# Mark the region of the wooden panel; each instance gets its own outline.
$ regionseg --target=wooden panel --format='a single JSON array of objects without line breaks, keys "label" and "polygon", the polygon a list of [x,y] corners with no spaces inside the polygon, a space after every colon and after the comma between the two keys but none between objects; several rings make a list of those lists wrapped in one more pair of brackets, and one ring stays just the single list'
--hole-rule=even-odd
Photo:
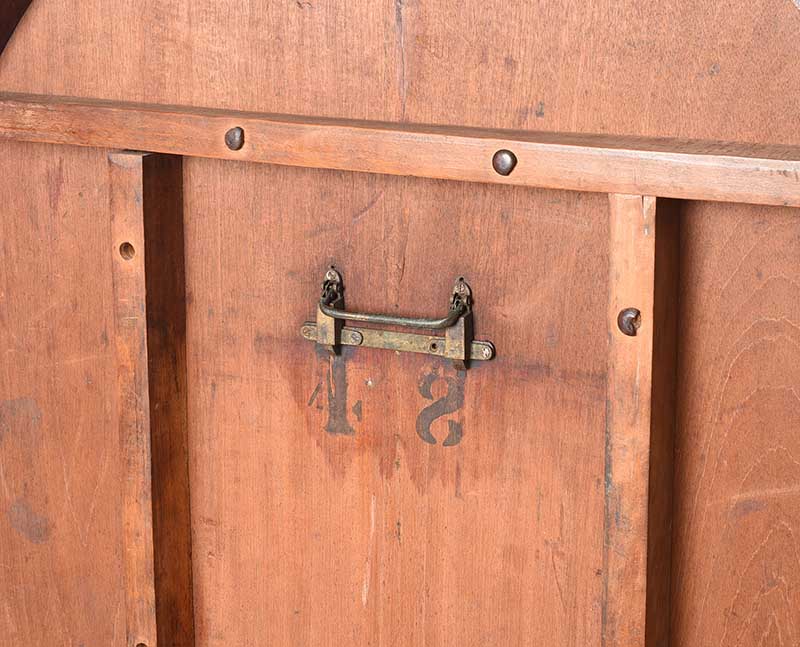
[{"label": "wooden panel", "polygon": [[[800,148],[667,140],[506,132],[302,118],[288,115],[271,115],[37,96],[0,94],[0,137],[30,141],[132,149],[332,169],[600,192],[646,192],[658,196],[800,206]],[[512,150],[516,161],[510,176],[498,174],[491,165],[494,153],[501,150]],[[225,145],[227,130],[238,127],[244,130],[243,146],[234,152]]]},{"label": "wooden panel", "polygon": [[352,0],[347,2],[236,0],[195,0],[191,3],[154,0],[115,4],[110,12],[107,0],[46,0],[33,5],[0,63],[0,84],[5,90],[357,119],[464,125],[479,127],[683,137],[729,141],[800,143],[796,106],[800,88],[800,10],[792,0],[719,4],[673,0],[643,6],[641,0],[609,0],[489,3],[473,0],[456,3]]},{"label": "wooden panel", "polygon": [[[603,483],[603,421],[605,414],[606,291],[595,286],[606,274],[607,251],[593,242],[606,236],[606,196],[427,181],[186,159],[187,228],[189,409],[192,413],[191,462],[197,637],[199,645],[261,644],[373,644],[397,639],[408,645],[585,645],[599,642],[602,565]],[[302,322],[314,315],[324,269],[332,262],[344,272],[349,309],[424,315],[439,312],[457,275],[465,275],[475,293],[475,335],[495,342],[498,358],[458,374],[442,359],[350,347],[334,360],[299,335]],[[435,446],[422,441],[418,430],[434,435]]]},{"label": "wooden panel", "polygon": [[0,201],[4,211],[0,223],[0,355],[0,629],[0,635],[11,645],[122,645],[125,639],[121,531],[121,463],[113,397],[116,373],[109,228],[106,156],[98,151],[6,143],[0,160]]},{"label": "wooden panel", "polygon": [[731,206],[712,214],[687,203],[682,224],[681,320],[686,323],[680,338],[680,396],[678,402],[679,430],[676,450],[674,575],[673,582],[673,645],[794,645],[800,641],[800,489],[800,372],[800,266],[798,259],[800,224],[795,210],[761,208],[754,212],[742,206]]}]

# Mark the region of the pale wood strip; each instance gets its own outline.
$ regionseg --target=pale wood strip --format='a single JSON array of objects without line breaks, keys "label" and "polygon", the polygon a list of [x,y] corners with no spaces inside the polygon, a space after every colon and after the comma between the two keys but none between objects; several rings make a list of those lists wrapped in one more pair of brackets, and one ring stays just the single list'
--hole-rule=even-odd
[{"label": "pale wood strip", "polygon": [[117,408],[119,436],[124,464],[123,497],[123,566],[125,581],[127,645],[153,647],[156,643],[156,626],[151,471],[150,409],[149,405],[143,200],[143,154],[118,153],[109,155],[110,199],[115,317],[115,338],[117,353]]},{"label": "pale wood strip", "polygon": [[[50,97],[0,94],[0,138],[97,147],[122,148],[184,155],[321,168],[477,182],[500,183],[595,192],[631,193],[690,199],[800,206],[800,151],[796,147],[754,146],[724,143],[502,131],[365,122]],[[513,151],[518,161],[509,176],[499,175],[492,167],[493,154],[502,148]],[[244,129],[244,144],[238,151],[227,148],[224,134],[236,126]]]},{"label": "pale wood strip", "polygon": [[[611,194],[610,199],[610,270],[608,312],[609,341],[607,395],[605,489],[604,583],[602,645],[644,646],[647,603],[648,498],[650,449],[656,233],[655,198],[638,195]],[[626,336],[618,328],[618,315],[624,308],[636,308],[641,312],[640,324],[635,336]]]}]

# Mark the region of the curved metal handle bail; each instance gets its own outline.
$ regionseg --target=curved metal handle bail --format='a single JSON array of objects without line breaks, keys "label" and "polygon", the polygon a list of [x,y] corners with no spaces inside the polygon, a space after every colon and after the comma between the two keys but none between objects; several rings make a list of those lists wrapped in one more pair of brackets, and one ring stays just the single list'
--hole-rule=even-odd
[{"label": "curved metal handle bail", "polygon": [[449,311],[446,316],[439,318],[428,318],[406,317],[393,315],[349,312],[334,305],[343,302],[343,289],[341,276],[336,269],[330,268],[326,274],[319,307],[324,314],[335,319],[382,325],[390,325],[418,329],[437,330],[449,328],[455,325],[460,317],[469,312],[471,305],[471,290],[462,277],[458,278],[454,286]]}]

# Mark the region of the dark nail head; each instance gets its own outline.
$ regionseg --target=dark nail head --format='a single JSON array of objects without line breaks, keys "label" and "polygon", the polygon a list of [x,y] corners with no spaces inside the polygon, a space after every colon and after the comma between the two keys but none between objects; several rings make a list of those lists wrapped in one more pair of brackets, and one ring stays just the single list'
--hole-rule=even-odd
[{"label": "dark nail head", "polygon": [[244,130],[240,127],[236,127],[227,131],[225,135],[225,141],[227,146],[230,150],[237,151],[241,149],[244,145]]},{"label": "dark nail head", "polygon": [[517,159],[514,153],[508,150],[503,149],[496,152],[493,157],[492,162],[494,170],[499,174],[503,176],[508,176],[514,169],[517,163]]},{"label": "dark nail head", "polygon": [[641,324],[641,314],[639,310],[635,308],[626,308],[619,312],[617,321],[620,331],[627,336],[636,336],[637,331]]}]

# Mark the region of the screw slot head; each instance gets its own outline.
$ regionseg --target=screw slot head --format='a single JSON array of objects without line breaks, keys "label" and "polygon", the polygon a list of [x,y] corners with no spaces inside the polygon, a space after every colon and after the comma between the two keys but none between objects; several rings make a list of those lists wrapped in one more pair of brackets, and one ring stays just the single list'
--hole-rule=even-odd
[{"label": "screw slot head", "polygon": [[227,131],[225,135],[225,142],[228,148],[233,151],[241,150],[244,145],[245,139],[244,130],[240,127],[234,127]]},{"label": "screw slot head", "polygon": [[492,356],[492,352],[491,348],[487,347],[484,347],[482,351],[482,356],[483,354],[484,359],[490,359]]},{"label": "screw slot head", "polygon": [[617,320],[619,330],[624,334],[628,336],[636,336],[638,330],[641,325],[641,314],[639,310],[635,308],[625,308],[619,312]]},{"label": "screw slot head", "polygon": [[494,169],[499,175],[506,176],[510,175],[517,164],[517,158],[513,152],[502,148],[495,153],[492,159],[492,164]]}]

